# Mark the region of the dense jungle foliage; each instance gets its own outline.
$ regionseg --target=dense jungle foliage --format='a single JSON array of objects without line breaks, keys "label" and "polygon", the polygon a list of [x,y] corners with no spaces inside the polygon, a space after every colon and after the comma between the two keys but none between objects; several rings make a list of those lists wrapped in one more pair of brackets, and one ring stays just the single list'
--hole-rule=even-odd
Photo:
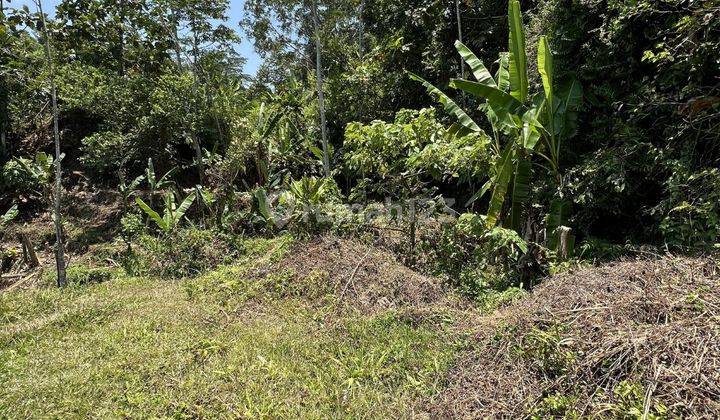
[{"label": "dense jungle foliage", "polygon": [[[399,235],[388,243],[409,265],[441,275],[473,292],[486,286],[527,285],[568,261],[606,259],[643,245],[672,250],[701,251],[717,247],[720,226],[720,4],[715,1],[600,1],[552,0],[497,2],[480,0],[346,1],[246,0],[242,22],[228,21],[229,1],[127,0],[61,0],[53,13],[42,15],[37,7],[4,1],[0,18],[0,135],[0,208],[8,220],[28,221],[45,213],[60,193],[60,211],[82,191],[116,191],[123,210],[109,230],[128,247],[124,264],[138,269],[138,253],[195,254],[215,240],[230,257],[236,235],[313,234],[329,230],[342,235],[377,236],[380,230],[395,229]],[[232,47],[243,37],[251,40],[264,61],[256,75],[243,74],[244,59]],[[56,93],[61,159],[54,159],[52,96]],[[199,272],[206,262],[197,259],[177,269],[172,277]],[[61,189],[52,185],[61,164]],[[56,238],[71,234],[65,225]]]}]

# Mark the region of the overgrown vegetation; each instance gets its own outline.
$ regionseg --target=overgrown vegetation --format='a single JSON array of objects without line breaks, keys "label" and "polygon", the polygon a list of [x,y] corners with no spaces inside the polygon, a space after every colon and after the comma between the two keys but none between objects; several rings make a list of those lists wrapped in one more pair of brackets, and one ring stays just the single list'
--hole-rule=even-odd
[{"label": "overgrown vegetation", "polygon": [[[486,1],[184,0],[85,1],[0,0],[0,289],[8,350],[2,355],[16,367],[0,372],[0,378],[18,377],[15,387],[0,396],[0,417],[28,416],[51,406],[53,415],[212,417],[222,411],[232,416],[403,417],[403,406],[439,390],[443,369],[462,333],[416,321],[464,308],[468,319],[526,296],[548,276],[630,256],[671,254],[710,255],[720,249],[720,3],[715,0],[607,1],[531,0]],[[159,313],[188,312],[168,326],[179,334],[152,351],[142,339],[131,352],[148,353],[147,376],[127,378],[122,363],[95,371],[109,386],[102,395],[82,385],[78,400],[39,401],[42,392],[64,393],[70,385],[40,381],[35,386],[26,372],[34,362],[45,367],[61,350],[48,339],[24,342],[24,327],[36,335],[45,321],[53,338],[65,331],[91,355],[119,341],[110,328],[125,322],[111,314],[131,315],[133,304]],[[534,326],[508,342],[507,353],[545,379],[571,377],[583,357],[566,337],[572,326],[562,322]],[[592,389],[604,393],[601,412],[663,417],[675,408],[651,399],[648,384],[629,376]],[[517,416],[581,416],[582,390],[559,386],[545,391]],[[290,370],[262,362],[255,370],[208,380],[231,353],[247,360],[251,341],[258,340]],[[184,386],[158,380],[159,361],[167,352],[177,364],[213,360],[216,366],[191,368]],[[286,349],[306,355],[327,345],[319,358],[295,360],[273,348],[261,329],[288,331],[278,339]],[[355,373],[313,370],[320,360],[357,360]],[[305,380],[314,383],[308,404],[295,411],[294,390]],[[265,310],[270,316],[239,327],[231,320]],[[257,67],[237,52],[250,43],[261,62]],[[241,381],[251,390],[243,397],[228,391],[227,383]],[[397,356],[375,354],[395,339],[402,348]],[[262,393],[267,382],[277,385],[278,401]],[[154,287],[160,299],[183,297],[181,302],[150,302]],[[124,395],[118,409],[97,402]],[[328,323],[340,329],[318,332],[313,322]],[[430,374],[425,355],[442,359]],[[346,342],[367,339],[367,352]],[[27,406],[16,403],[26,391],[32,395]],[[364,315],[354,320],[346,311],[348,305]],[[413,339],[422,343],[418,355],[411,355]],[[66,363],[82,363],[79,349]],[[315,334],[306,347],[293,341]],[[140,334],[142,319],[128,328]],[[90,334],[99,350],[82,341]],[[235,327],[225,330],[219,314]],[[357,385],[379,380],[383,387]],[[444,346],[433,341],[454,335]],[[210,328],[193,316],[208,317]],[[53,282],[65,290],[47,290]]]}]

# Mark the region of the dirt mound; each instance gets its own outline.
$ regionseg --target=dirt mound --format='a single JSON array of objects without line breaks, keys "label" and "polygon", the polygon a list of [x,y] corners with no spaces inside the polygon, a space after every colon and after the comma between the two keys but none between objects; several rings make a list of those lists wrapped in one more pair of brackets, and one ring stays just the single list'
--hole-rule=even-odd
[{"label": "dirt mound", "polygon": [[329,237],[321,237],[308,241],[298,242],[292,245],[288,253],[278,262],[269,268],[254,274],[263,276],[286,277],[282,283],[294,287],[295,294],[307,296],[332,295],[339,301],[355,307],[364,312],[371,313],[386,309],[404,307],[423,308],[446,300],[447,294],[439,280],[419,274],[398,262],[387,252],[359,241]]},{"label": "dirt mound", "polygon": [[549,416],[585,417],[591,415],[615,417],[625,414],[712,418],[720,417],[720,269],[716,259],[663,258],[655,261],[637,260],[584,269],[552,278],[537,288],[528,298],[501,310],[485,320],[477,329],[477,346],[459,362],[450,375],[448,388],[428,409],[433,417],[456,418]]}]

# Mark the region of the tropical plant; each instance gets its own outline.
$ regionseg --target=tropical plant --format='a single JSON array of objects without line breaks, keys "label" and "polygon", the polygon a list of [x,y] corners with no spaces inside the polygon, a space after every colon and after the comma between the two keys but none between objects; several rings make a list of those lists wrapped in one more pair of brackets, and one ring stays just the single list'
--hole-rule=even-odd
[{"label": "tropical plant", "polygon": [[266,190],[262,187],[258,187],[253,193],[254,201],[254,211],[255,218],[264,222],[265,226],[268,230],[272,230],[276,223],[276,219],[271,207],[269,199],[268,199]]},{"label": "tropical plant", "polygon": [[54,157],[44,152],[37,152],[33,160],[25,158],[15,158],[7,164],[4,170],[4,176],[5,182],[10,187],[40,195],[46,201],[50,200],[52,193],[52,186]]},{"label": "tropical plant", "polygon": [[148,158],[148,163],[145,172],[145,176],[148,183],[149,190],[150,204],[153,204],[153,200],[156,192],[160,191],[173,185],[172,178],[177,171],[177,166],[171,169],[159,178],[157,177],[152,158]]},{"label": "tropical plant", "polygon": [[138,192],[138,188],[140,184],[144,181],[145,177],[141,175],[132,180],[129,184],[126,181],[124,173],[121,170],[118,174],[120,181],[118,185],[118,191],[120,192],[122,200],[123,215],[126,214],[129,199]]},{"label": "tropical plant", "polygon": [[[522,225],[521,216],[530,196],[530,179],[532,175],[531,156],[536,154],[549,161],[553,174],[558,174],[561,137],[572,132],[573,114],[579,105],[578,83],[572,83],[562,98],[557,99],[555,95],[551,54],[546,37],[541,37],[538,55],[539,68],[543,81],[544,92],[530,97],[525,37],[519,1],[511,0],[508,9],[509,39],[509,51],[500,55],[497,72],[494,77],[480,59],[460,41],[455,42],[456,49],[471,69],[476,81],[452,79],[449,86],[484,100],[480,108],[484,111],[492,127],[494,140],[491,146],[494,157],[489,180],[470,201],[476,200],[492,189],[486,220],[488,226],[493,227],[500,221],[507,193],[511,193],[510,220],[507,225],[518,232]],[[434,86],[412,72],[409,77],[422,83],[431,94],[435,95],[447,111],[458,119],[457,131],[482,132],[480,126],[448,96]],[[547,140],[540,144],[540,138]]]},{"label": "tropical plant", "polygon": [[141,209],[154,221],[164,234],[169,234],[175,231],[182,219],[193,203],[196,197],[194,194],[190,194],[183,200],[179,206],[176,205],[175,196],[173,192],[166,192],[164,199],[164,208],[162,217],[140,198],[136,196],[136,202]]},{"label": "tropical plant", "polygon": [[19,212],[16,204],[12,205],[4,214],[0,215],[0,235],[8,225],[18,216]]}]

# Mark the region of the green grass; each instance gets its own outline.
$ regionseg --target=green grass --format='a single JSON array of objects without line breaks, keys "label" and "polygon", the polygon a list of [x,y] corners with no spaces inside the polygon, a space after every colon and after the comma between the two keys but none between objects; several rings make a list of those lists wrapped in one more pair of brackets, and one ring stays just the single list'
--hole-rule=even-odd
[{"label": "green grass", "polygon": [[[188,293],[187,282],[174,282],[140,278],[117,278],[103,283],[75,286],[62,290],[46,288],[0,294],[0,418],[48,417],[53,418],[149,418],[238,418],[393,418],[413,416],[419,401],[430,399],[441,389],[444,375],[462,344],[448,321],[430,325],[416,325],[394,310],[369,317],[347,309],[339,310],[332,305],[309,305],[305,298],[278,296],[259,302],[248,301],[241,305],[228,305],[228,299],[198,299],[198,293],[218,293],[212,288]],[[218,282],[227,282],[229,276],[242,276],[242,269],[221,268],[214,274]],[[247,253],[255,259],[258,253]]]}]

